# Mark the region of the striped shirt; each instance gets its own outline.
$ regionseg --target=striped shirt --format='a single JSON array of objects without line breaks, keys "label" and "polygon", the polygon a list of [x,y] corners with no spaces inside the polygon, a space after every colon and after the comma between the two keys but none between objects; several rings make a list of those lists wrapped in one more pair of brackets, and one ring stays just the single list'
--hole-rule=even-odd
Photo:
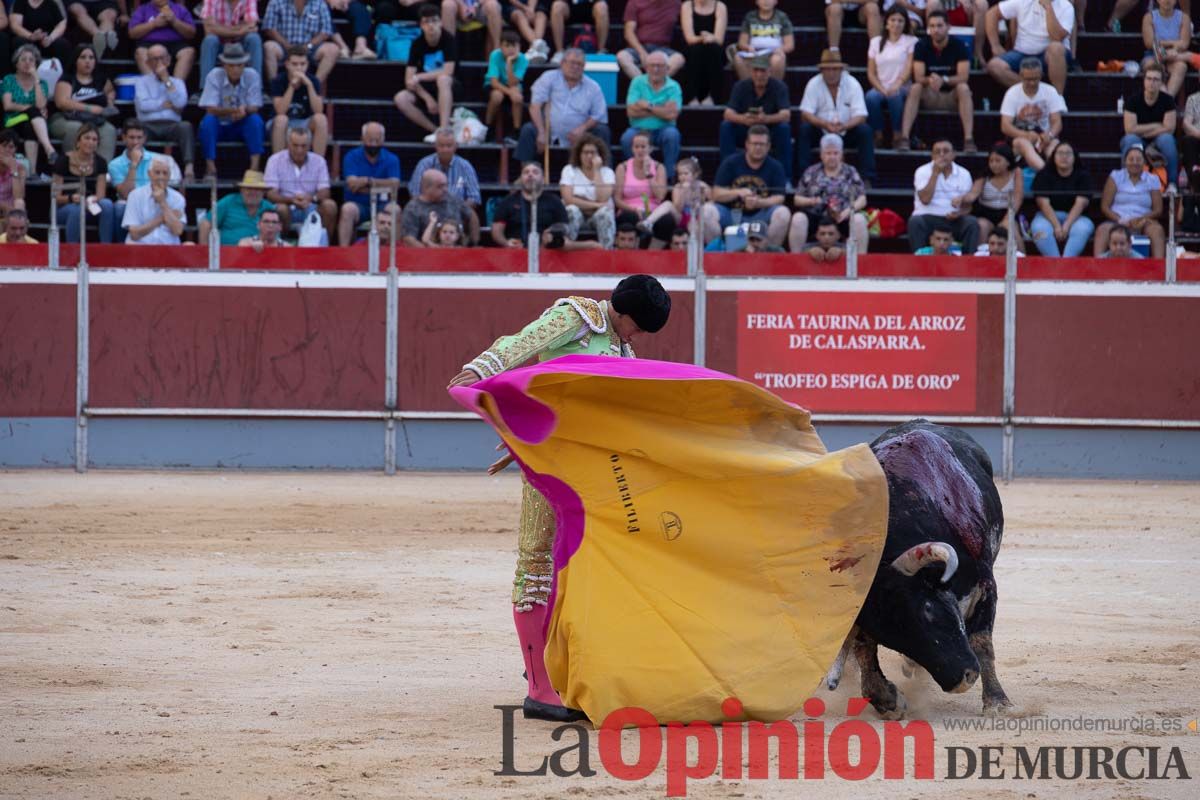
[{"label": "striped shirt", "polygon": [[422,176],[427,169],[436,168],[447,174],[449,194],[462,202],[481,204],[481,195],[476,171],[468,161],[456,155],[452,159],[448,170],[443,168],[435,152],[420,160],[414,169],[408,186],[410,196],[415,197],[420,194],[420,184]]},{"label": "striped shirt", "polygon": [[235,0],[231,3],[227,0],[204,0],[201,16],[206,22],[214,23],[224,26],[231,27],[245,23],[257,23],[259,19],[257,3],[252,0]]},{"label": "striped shirt", "polygon": [[298,15],[293,0],[270,0],[261,29],[276,31],[291,44],[308,44],[316,34],[322,33],[332,35],[333,30],[330,12],[324,0],[306,0],[303,10]]},{"label": "striped shirt", "polygon": [[264,176],[264,180],[268,187],[277,190],[282,197],[287,198],[299,193],[314,195],[320,190],[330,188],[330,179],[326,160],[318,154],[308,153],[305,164],[299,168],[291,159],[290,151],[284,150],[273,154],[267,161]]}]

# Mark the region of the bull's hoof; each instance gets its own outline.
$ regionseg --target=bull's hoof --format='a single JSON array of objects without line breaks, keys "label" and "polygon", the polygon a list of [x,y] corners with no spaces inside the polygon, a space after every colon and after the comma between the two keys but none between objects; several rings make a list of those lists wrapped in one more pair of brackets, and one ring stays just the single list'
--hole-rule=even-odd
[{"label": "bull's hoof", "polygon": [[1015,711],[1015,705],[1011,702],[1007,696],[1002,693],[994,696],[985,696],[983,700],[983,706],[982,713],[986,716],[995,716],[1006,715]]},{"label": "bull's hoof", "polygon": [[870,702],[882,720],[896,720],[903,719],[908,708],[906,699],[902,692],[896,689],[894,685],[889,683],[886,687],[889,691],[882,697],[871,697]]},{"label": "bull's hoof", "polygon": [[526,697],[523,706],[523,716],[527,719],[536,719],[562,723],[584,721],[588,719],[586,714],[579,710],[569,708],[564,706],[545,703]]}]

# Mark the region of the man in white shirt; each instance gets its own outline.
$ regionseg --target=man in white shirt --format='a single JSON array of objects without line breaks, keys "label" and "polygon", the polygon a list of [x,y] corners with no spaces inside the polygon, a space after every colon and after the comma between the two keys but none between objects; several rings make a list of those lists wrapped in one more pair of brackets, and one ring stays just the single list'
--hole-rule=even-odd
[{"label": "man in white shirt", "polygon": [[828,49],[823,52],[818,66],[820,73],[807,83],[800,106],[801,122],[798,138],[798,171],[801,175],[812,162],[812,150],[826,134],[837,134],[858,151],[858,170],[868,184],[876,179],[873,131],[867,123],[867,110],[862,86],[847,71],[838,53]]},{"label": "man in white shirt", "polygon": [[149,168],[150,184],[130,191],[121,225],[128,231],[127,244],[180,244],[180,237],[183,231],[186,202],[183,196],[168,185],[171,175],[170,167],[164,157],[154,158]]},{"label": "man in white shirt", "polygon": [[[1022,60],[1027,57],[1035,57],[1042,61],[1050,82],[1060,94],[1064,94],[1067,73],[1073,58],[1069,49],[1069,38],[1075,25],[1075,11],[1071,0],[1004,0],[988,11],[986,22],[987,37],[994,55],[987,65],[987,72],[1003,86],[1009,87],[1019,82],[1018,72]],[[999,36],[999,20],[1017,20],[1017,33],[1010,50],[1004,49]]]},{"label": "man in white shirt", "polygon": [[1002,133],[1013,140],[1013,149],[1034,171],[1040,171],[1045,165],[1044,154],[1051,152],[1056,145],[1062,129],[1062,113],[1068,110],[1061,94],[1050,84],[1042,82],[1042,66],[1038,59],[1030,57],[1022,61],[1020,71],[1021,82],[1009,88],[1005,94],[1000,108]]},{"label": "man in white shirt", "polygon": [[908,235],[911,249],[914,253],[928,243],[935,226],[946,225],[952,231],[955,239],[961,242],[963,251],[970,253],[977,249],[979,238],[979,227],[977,219],[969,214],[970,204],[963,201],[972,188],[973,180],[968,171],[955,163],[955,152],[952,144],[947,139],[938,139],[932,144],[932,161],[919,167],[914,174],[914,193],[913,214],[908,223]]}]

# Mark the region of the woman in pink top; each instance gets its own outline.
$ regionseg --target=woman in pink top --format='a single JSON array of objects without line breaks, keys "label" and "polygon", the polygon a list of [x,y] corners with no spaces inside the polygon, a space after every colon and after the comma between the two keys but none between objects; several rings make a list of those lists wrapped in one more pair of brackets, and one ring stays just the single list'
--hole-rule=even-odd
[{"label": "woman in pink top", "polygon": [[910,22],[904,9],[893,5],[885,18],[883,35],[871,38],[868,51],[868,79],[872,88],[867,91],[865,97],[869,123],[875,134],[875,143],[877,147],[883,146],[884,106],[886,101],[894,140],[899,135],[904,107],[911,83],[913,52],[917,39],[908,33]]},{"label": "woman in pink top", "polygon": [[669,242],[675,226],[672,215],[667,215],[651,224],[645,222],[646,217],[664,201],[668,191],[665,167],[650,156],[651,142],[648,134],[639,131],[633,138],[631,143],[632,157],[617,166],[614,199],[618,214],[616,222],[618,226],[626,222],[636,224],[642,232],[643,239],[652,236],[651,249],[661,249]]}]

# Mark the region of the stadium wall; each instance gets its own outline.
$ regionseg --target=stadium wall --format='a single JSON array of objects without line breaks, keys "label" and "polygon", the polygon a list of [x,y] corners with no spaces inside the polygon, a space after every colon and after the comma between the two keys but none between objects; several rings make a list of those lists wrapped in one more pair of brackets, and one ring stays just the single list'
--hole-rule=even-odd
[{"label": "stadium wall", "polygon": [[[85,412],[77,415],[76,271],[13,268],[0,272],[0,466],[75,466],[78,441],[90,467],[383,469],[475,469],[491,461],[494,434],[454,406],[443,390],[446,380],[501,332],[515,331],[559,296],[605,294],[615,281],[611,274],[504,274],[501,260],[467,276],[459,259],[432,268],[443,272],[397,275],[390,322],[388,277],[360,270],[306,273],[97,268],[89,273]],[[638,343],[639,356],[691,362],[699,322],[707,365],[758,383],[808,408],[831,449],[871,438],[897,420],[926,415],[968,426],[1000,465],[1006,423],[1012,424],[1011,452],[1014,474],[1029,476],[1200,479],[1200,282],[1162,283],[1153,264],[1129,265],[1134,280],[1094,281],[1095,261],[1054,264],[1066,280],[1029,279],[1017,282],[1013,409],[1004,411],[1004,288],[1002,259],[921,259],[918,267],[940,280],[905,278],[905,257],[863,257],[858,280],[826,275],[739,277],[772,266],[744,257],[711,258],[697,315],[697,287],[679,256],[663,253],[620,265],[625,273],[648,268],[663,276],[676,304],[666,331]],[[388,330],[395,331],[394,396],[389,407]],[[617,262],[606,259],[590,266],[609,272]]]}]

